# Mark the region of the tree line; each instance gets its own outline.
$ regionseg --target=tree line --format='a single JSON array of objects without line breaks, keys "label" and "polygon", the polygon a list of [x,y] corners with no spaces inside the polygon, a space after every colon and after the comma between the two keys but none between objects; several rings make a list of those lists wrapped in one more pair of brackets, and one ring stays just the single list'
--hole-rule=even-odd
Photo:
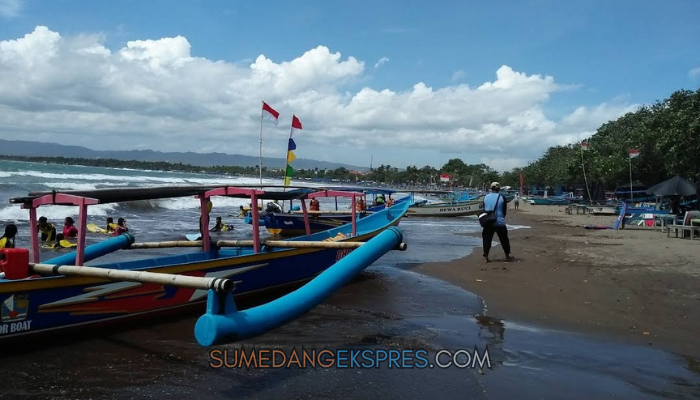
[{"label": "tree line", "polygon": [[526,186],[554,186],[560,184],[566,187],[583,187],[585,181],[583,173],[585,168],[586,177],[591,187],[599,186],[609,190],[629,185],[630,177],[629,149],[639,150],[639,156],[631,160],[631,169],[633,181],[650,186],[677,175],[694,182],[700,181],[700,89],[694,91],[678,90],[665,99],[626,114],[599,127],[595,134],[585,140],[589,146],[589,150],[583,151],[580,143],[551,147],[537,160],[521,168],[516,168],[502,174],[502,183],[520,186],[519,174],[522,170]]}]

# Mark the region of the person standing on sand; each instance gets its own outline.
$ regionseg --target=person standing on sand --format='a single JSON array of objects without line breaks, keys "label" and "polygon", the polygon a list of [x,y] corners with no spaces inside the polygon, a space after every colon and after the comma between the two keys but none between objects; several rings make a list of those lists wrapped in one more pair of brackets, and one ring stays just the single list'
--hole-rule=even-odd
[{"label": "person standing on sand", "polygon": [[516,211],[519,207],[519,193],[516,193],[514,197],[514,209],[516,209]]},{"label": "person standing on sand", "polygon": [[510,245],[507,228],[505,221],[505,217],[507,213],[507,204],[504,196],[500,195],[500,184],[494,181],[491,185],[491,193],[485,196],[483,202],[484,210],[489,211],[493,210],[497,218],[494,223],[483,228],[482,232],[483,244],[483,256],[486,262],[490,262],[489,258],[489,254],[494,233],[498,235],[498,238],[504,251],[507,261],[515,260],[510,254]]}]

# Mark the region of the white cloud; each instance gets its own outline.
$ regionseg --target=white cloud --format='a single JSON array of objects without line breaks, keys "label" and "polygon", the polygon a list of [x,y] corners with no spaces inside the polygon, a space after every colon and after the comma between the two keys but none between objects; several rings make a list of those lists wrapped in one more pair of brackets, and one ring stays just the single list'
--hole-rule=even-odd
[{"label": "white cloud", "polygon": [[694,68],[689,71],[689,76],[694,77],[700,76],[700,67],[696,68]]},{"label": "white cloud", "polygon": [[0,0],[0,17],[9,18],[13,18],[18,16],[23,6],[23,0]]},{"label": "white cloud", "polygon": [[466,72],[462,70],[456,70],[452,75],[451,80],[452,82],[456,82],[462,80],[466,77]]},{"label": "white cloud", "polygon": [[374,67],[375,69],[388,62],[389,62],[389,58],[387,57],[382,57],[375,63]]},{"label": "white cloud", "polygon": [[582,106],[557,122],[546,117],[545,108],[551,94],[569,87],[555,83],[553,76],[529,75],[504,65],[496,71],[495,80],[472,87],[466,84],[434,88],[420,82],[403,91],[366,87],[350,93],[345,85],[363,83],[366,63],[319,46],[290,61],[274,61],[261,54],[248,65],[193,56],[190,43],[182,36],[167,38],[129,41],[122,49],[107,49],[100,34],[66,37],[41,26],[19,39],[0,41],[0,135],[16,139],[56,141],[61,134],[61,143],[82,145],[93,148],[128,149],[136,147],[165,151],[208,151],[215,148],[222,152],[257,155],[260,107],[263,100],[282,113],[280,127],[265,126],[265,156],[283,156],[292,112],[300,118],[305,130],[297,135],[298,157],[319,159],[322,155],[339,162],[363,164],[369,149],[384,162],[394,165],[441,165],[450,157],[459,157],[471,163],[488,158],[493,165],[507,167],[518,161],[534,159],[550,145],[584,137],[602,123],[633,109],[634,105],[604,104],[588,108]]}]

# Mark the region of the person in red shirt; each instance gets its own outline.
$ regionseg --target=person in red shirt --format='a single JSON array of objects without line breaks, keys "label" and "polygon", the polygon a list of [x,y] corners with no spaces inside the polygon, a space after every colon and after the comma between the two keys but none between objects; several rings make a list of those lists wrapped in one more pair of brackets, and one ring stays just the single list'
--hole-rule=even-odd
[{"label": "person in red shirt", "polygon": [[117,226],[113,234],[114,236],[118,236],[124,233],[129,231],[128,227],[126,226],[126,222],[124,218],[119,218],[117,224]]},{"label": "person in red shirt", "polygon": [[64,221],[64,225],[62,233],[64,238],[70,238],[77,237],[78,233],[78,231],[74,224],[74,220],[70,217],[66,217]]}]

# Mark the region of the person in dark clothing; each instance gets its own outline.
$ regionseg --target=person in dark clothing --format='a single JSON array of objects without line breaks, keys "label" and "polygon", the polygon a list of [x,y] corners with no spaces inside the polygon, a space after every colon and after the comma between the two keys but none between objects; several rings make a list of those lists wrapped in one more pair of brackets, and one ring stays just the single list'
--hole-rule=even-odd
[{"label": "person in dark clothing", "polygon": [[514,259],[510,254],[511,251],[507,228],[505,221],[505,217],[507,213],[507,205],[505,197],[500,194],[500,184],[494,181],[491,185],[491,193],[485,196],[483,202],[485,211],[489,211],[493,210],[497,218],[495,222],[491,225],[484,227],[482,231],[483,247],[483,256],[486,262],[490,262],[489,254],[494,234],[497,234],[501,245],[503,248],[507,262]]}]

